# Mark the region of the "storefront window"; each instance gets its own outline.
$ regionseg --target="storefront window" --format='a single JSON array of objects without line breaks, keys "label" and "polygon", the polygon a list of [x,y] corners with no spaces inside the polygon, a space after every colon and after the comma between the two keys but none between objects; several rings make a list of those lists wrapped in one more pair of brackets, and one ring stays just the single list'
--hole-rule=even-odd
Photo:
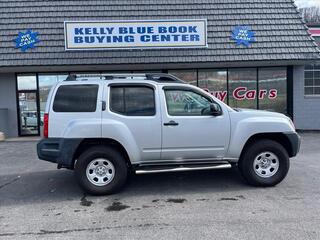
[{"label": "storefront window", "polygon": [[186,82],[193,85],[197,86],[197,70],[169,70],[168,73],[173,75]]},{"label": "storefront window", "polygon": [[135,70],[137,71],[132,71],[132,73],[135,73],[133,74],[138,73],[162,73],[162,71],[160,70]]},{"label": "storefront window", "polygon": [[287,112],[287,86],[286,82],[287,78],[287,73],[286,68],[280,68],[275,67],[273,68],[259,68],[259,74],[258,72],[259,80],[258,94],[259,100],[259,109],[260,109],[285,113]]},{"label": "storefront window", "polygon": [[66,79],[68,75],[66,74],[59,75],[55,75],[39,74],[38,78],[39,80],[39,89],[40,107],[40,111],[43,112],[45,111],[46,101],[47,103],[47,98],[52,86],[56,83],[60,81],[62,81]]},{"label": "storefront window", "polygon": [[236,68],[234,69],[229,69],[229,106],[237,108],[246,108],[257,109],[257,68]]},{"label": "storefront window", "polygon": [[199,69],[198,74],[198,86],[203,89],[207,91],[219,99],[225,102],[226,104],[227,100],[227,70],[220,69]]},{"label": "storefront window", "polygon": [[17,78],[17,82],[18,90],[36,90],[37,88],[36,75],[19,75]]},{"label": "storefront window", "polygon": [[235,108],[244,108],[259,109],[279,112],[283,113],[287,112],[287,67],[271,67],[269,68],[241,68],[219,69],[198,69],[198,73],[194,70],[173,70],[168,72],[187,82],[193,84],[197,82],[199,87],[209,92],[214,96]]},{"label": "storefront window", "polygon": [[[287,67],[263,67],[261,68],[240,68],[218,69],[194,69],[190,70],[186,69],[170,70],[167,72],[173,75],[192,85],[198,86],[233,107],[238,108],[257,108],[265,110],[287,113]],[[18,74],[17,79],[19,110],[20,135],[37,135],[42,133],[43,117],[48,95],[53,85],[58,82],[67,79],[68,73],[61,73],[59,74],[38,74],[38,81],[36,74]],[[320,65],[307,65],[305,69],[305,95],[320,95]],[[145,71],[117,71],[117,73],[145,73]],[[96,74],[100,76],[101,72],[80,72],[70,74]],[[159,70],[152,70],[146,72],[163,72]]]}]

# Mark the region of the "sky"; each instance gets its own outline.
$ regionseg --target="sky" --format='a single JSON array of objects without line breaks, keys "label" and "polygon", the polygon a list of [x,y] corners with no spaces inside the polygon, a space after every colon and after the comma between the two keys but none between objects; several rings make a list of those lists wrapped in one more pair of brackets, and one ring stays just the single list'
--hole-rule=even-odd
[{"label": "sky", "polygon": [[320,0],[295,0],[295,1],[299,8],[304,7],[310,7],[315,6],[320,7]]}]

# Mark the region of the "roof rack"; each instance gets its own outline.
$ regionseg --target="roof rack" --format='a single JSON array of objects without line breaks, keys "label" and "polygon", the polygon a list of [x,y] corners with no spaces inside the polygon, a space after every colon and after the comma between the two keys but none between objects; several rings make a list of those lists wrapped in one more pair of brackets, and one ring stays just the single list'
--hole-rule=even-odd
[{"label": "roof rack", "polygon": [[69,75],[65,81],[85,81],[90,79],[109,80],[119,79],[132,80],[149,80],[159,82],[174,82],[185,83],[185,82],[170,74],[164,73],[155,73],[135,74],[121,74],[116,73],[114,74],[75,74]]}]

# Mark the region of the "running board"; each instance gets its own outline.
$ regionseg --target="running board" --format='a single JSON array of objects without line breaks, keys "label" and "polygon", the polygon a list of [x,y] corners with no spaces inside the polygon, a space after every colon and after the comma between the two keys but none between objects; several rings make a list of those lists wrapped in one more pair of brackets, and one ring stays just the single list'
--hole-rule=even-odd
[{"label": "running board", "polygon": [[222,169],[232,168],[231,164],[227,163],[224,164],[218,164],[210,166],[206,165],[207,166],[195,166],[185,167],[187,166],[179,167],[168,168],[156,169],[151,169],[153,168],[145,169],[139,169],[135,170],[135,173],[138,174],[160,173],[167,172],[181,172],[186,171],[203,170]]}]

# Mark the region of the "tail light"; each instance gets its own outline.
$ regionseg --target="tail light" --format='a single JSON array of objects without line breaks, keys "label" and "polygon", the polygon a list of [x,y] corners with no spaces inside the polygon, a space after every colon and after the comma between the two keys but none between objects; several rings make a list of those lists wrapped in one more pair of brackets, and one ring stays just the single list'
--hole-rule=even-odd
[{"label": "tail light", "polygon": [[46,113],[44,115],[44,125],[43,132],[44,138],[48,138],[48,134],[49,120],[49,115],[50,114]]}]

